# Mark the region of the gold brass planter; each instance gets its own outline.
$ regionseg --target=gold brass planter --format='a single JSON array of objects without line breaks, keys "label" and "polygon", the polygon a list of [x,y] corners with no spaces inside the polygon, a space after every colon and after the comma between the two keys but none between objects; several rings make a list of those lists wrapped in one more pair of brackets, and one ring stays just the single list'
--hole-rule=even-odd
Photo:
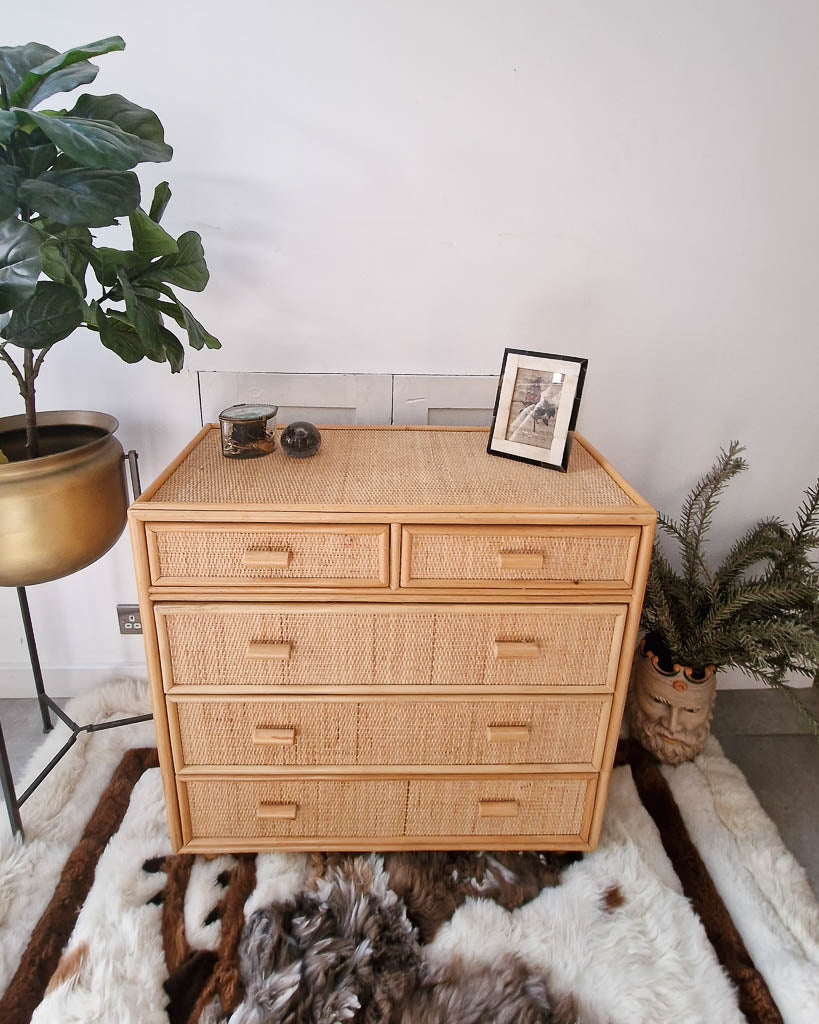
[{"label": "gold brass planter", "polygon": [[11,461],[0,466],[0,586],[26,586],[60,578],[93,563],[112,546],[121,534],[126,521],[127,497],[122,446],[113,435],[119,424],[115,418],[101,413],[81,411],[40,412],[37,417],[41,456],[32,460],[25,460],[25,416],[0,417],[0,447]]}]

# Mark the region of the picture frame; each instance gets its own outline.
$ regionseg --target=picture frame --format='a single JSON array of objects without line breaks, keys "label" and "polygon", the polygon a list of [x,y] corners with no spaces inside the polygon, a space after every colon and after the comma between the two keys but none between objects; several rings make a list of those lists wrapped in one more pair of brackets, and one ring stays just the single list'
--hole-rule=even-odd
[{"label": "picture frame", "polygon": [[586,358],[509,348],[504,351],[487,447],[487,453],[542,466],[561,472],[567,471],[573,431],[576,425],[588,363]]}]

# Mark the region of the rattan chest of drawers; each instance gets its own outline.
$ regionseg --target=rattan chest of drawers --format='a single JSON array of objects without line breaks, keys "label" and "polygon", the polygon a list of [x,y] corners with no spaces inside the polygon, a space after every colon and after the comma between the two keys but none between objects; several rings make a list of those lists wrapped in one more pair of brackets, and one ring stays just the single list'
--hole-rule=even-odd
[{"label": "rattan chest of drawers", "polygon": [[466,428],[325,427],[319,456],[299,462],[281,454],[242,462],[220,457],[218,429],[208,425],[131,507],[129,515],[160,758],[173,848],[193,852],[323,849],[502,848],[591,849],[598,841],[640,614],[656,514],[582,438],[576,436],[566,475],[485,454],[486,431]]}]

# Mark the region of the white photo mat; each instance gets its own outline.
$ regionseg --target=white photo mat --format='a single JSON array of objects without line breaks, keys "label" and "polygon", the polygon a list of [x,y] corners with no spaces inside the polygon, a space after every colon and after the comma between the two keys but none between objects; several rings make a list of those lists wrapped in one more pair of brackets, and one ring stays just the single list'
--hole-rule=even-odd
[{"label": "white photo mat", "polygon": [[[582,364],[578,362],[558,359],[547,356],[532,356],[509,352],[506,358],[490,445],[492,451],[554,466],[561,467],[572,415]],[[563,374],[562,388],[554,426],[552,443],[549,449],[507,440],[506,436],[518,373],[520,369]],[[548,360],[548,368],[543,365]]]}]

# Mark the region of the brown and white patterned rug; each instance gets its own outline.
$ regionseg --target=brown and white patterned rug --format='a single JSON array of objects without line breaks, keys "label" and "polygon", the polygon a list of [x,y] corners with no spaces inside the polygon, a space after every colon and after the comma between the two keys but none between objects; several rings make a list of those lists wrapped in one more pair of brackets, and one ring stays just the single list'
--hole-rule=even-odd
[{"label": "brown and white patterned rug", "polygon": [[[149,725],[82,736],[50,781],[24,806],[27,843],[5,840],[0,851],[0,1015],[1,1024],[96,1022],[127,1024],[392,1024],[535,1024],[786,1022],[813,1024],[819,1019],[819,910],[809,884],[735,766],[723,757],[715,740],[694,764],[662,770],[635,743],[621,742],[600,847],[586,856],[539,853],[265,854],[202,858],[170,853],[159,773]],[[119,682],[73,702],[72,713],[92,722],[139,712],[147,705],[142,685]],[[41,764],[61,737],[51,737],[38,755]]]}]

